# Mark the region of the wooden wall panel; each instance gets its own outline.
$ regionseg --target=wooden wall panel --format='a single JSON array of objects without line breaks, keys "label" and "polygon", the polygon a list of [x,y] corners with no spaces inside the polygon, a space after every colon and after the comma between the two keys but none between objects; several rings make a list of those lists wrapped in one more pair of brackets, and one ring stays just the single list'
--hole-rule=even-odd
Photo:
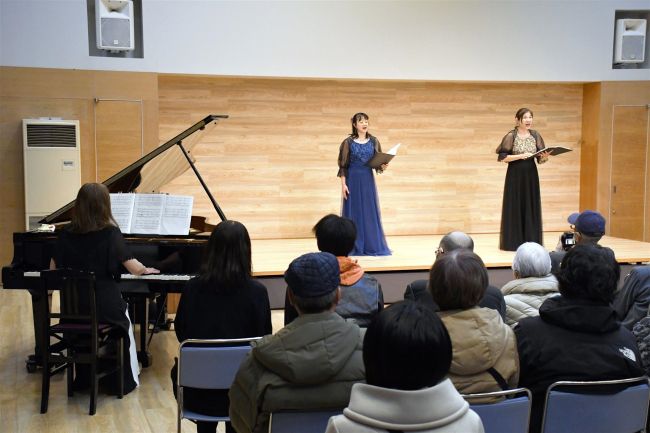
[{"label": "wooden wall panel", "polygon": [[[80,120],[81,141],[81,182],[97,181],[95,146],[95,98],[107,98],[143,101],[145,152],[158,146],[158,116],[157,75],[149,73],[133,73],[29,68],[0,67],[0,155],[0,204],[0,264],[9,264],[13,253],[12,232],[24,231],[24,193],[22,139],[21,123],[23,118],[54,117]],[[119,134],[112,138],[108,136],[106,140],[120,142]],[[115,125],[118,132],[121,125]],[[137,159],[138,155],[134,155],[132,160]]]},{"label": "wooden wall panel", "polygon": [[[597,192],[596,196],[597,204],[597,210],[607,217],[610,213],[611,163],[614,107],[626,105],[633,106],[646,106],[650,104],[650,81],[640,81],[636,82],[600,82],[601,89],[600,104],[600,117],[596,125],[599,139],[598,147],[597,178]],[[650,194],[646,194],[645,201],[646,224],[650,224]],[[646,170],[646,185],[650,186],[650,170]],[[645,240],[650,242],[650,230],[646,230]],[[607,230],[611,229],[608,220]]]},{"label": "wooden wall panel", "polygon": [[580,170],[580,210],[591,209],[595,209],[597,201],[597,182],[598,176],[597,172],[598,162],[599,132],[599,121],[601,114],[600,110],[601,96],[601,83],[588,83],[584,85],[582,115],[583,115]]},{"label": "wooden wall panel", "polygon": [[646,195],[645,185],[646,181],[646,159],[648,144],[648,108],[641,106],[615,106],[613,115],[612,148],[611,200],[610,227],[609,235],[629,239],[644,241],[645,222],[644,203]]},{"label": "wooden wall panel", "polygon": [[95,103],[95,120],[96,126],[95,143],[97,166],[97,177],[98,181],[104,181],[126,167],[135,160],[143,156],[142,135],[142,104],[138,101],[105,100]]},{"label": "wooden wall panel", "polygon": [[[336,162],[340,141],[350,132],[349,119],[354,112],[363,111],[370,115],[370,129],[386,147],[401,141],[400,153],[385,173],[377,177],[384,227],[388,234],[435,234],[457,229],[473,232],[497,232],[499,228],[502,191],[506,165],[496,162],[495,149],[503,136],[513,125],[514,112],[521,106],[529,106],[535,113],[535,125],[549,145],[560,145],[574,148],[575,152],[563,155],[540,167],[545,230],[564,230],[567,215],[578,209],[583,86],[579,84],[500,84],[247,78],[161,75],[159,79],[159,103],[160,141],[164,141],[208,114],[229,114],[231,119],[223,121],[194,152],[198,167],[228,217],[245,222],[254,238],[310,237],[310,228],[323,214],[340,211],[340,190]],[[215,222],[218,218],[189,172],[167,187],[168,192],[195,194],[195,213],[208,216]]]}]

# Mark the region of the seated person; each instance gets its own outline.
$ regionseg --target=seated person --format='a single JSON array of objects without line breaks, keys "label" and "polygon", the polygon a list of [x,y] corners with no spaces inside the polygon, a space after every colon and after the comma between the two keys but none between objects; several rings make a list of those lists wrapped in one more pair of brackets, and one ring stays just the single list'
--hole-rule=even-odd
[{"label": "seated person", "polygon": [[[266,287],[252,278],[251,255],[251,243],[247,228],[237,221],[227,220],[219,223],[212,232],[205,253],[201,273],[187,283],[181,296],[176,315],[174,327],[179,342],[189,339],[223,339],[257,337],[272,333],[270,305]],[[184,388],[183,397],[185,407],[192,411],[212,416],[228,416],[229,403],[227,390],[208,390],[189,388]],[[217,423],[207,422],[197,422],[197,432],[216,432]],[[171,373],[174,394],[176,394],[177,366],[175,365]],[[226,433],[234,432],[230,424],[226,422]]]},{"label": "seated person", "polygon": [[499,391],[516,387],[519,373],[516,343],[513,330],[505,324],[497,311],[493,309],[480,307],[478,302],[483,298],[488,282],[487,270],[480,257],[467,249],[460,249],[444,254],[431,267],[429,285],[434,302],[441,308],[438,314],[448,330],[453,348],[453,357],[449,375],[456,388],[463,394]]},{"label": "seated person", "polygon": [[[121,273],[121,266],[134,275],[158,273],[158,269],[146,267],[135,258],[129,249],[111,211],[109,190],[105,185],[98,183],[85,183],[78,192],[71,223],[64,227],[56,241],[54,255],[50,263],[50,269],[72,269],[94,272],[96,280],[96,306],[98,322],[116,326],[121,334],[127,336],[123,353],[124,361],[123,377],[124,381],[124,394],[128,394],[139,385],[139,370],[132,325],[128,314],[127,307],[116,281]],[[90,387],[91,367],[87,364],[80,364],[75,366],[74,388],[78,390]],[[105,384],[111,393],[117,388],[116,376],[112,374],[103,377],[99,384]],[[81,308],[85,310],[90,308],[87,298],[85,303],[81,300]],[[42,302],[48,302],[43,295]]]},{"label": "seated person", "polygon": [[[347,256],[353,249],[357,233],[355,225],[352,220],[332,214],[324,216],[314,227],[313,231],[316,236],[319,251],[331,253],[336,256],[339,263],[341,284],[340,283],[341,298],[336,308],[336,312],[345,319],[352,320],[362,327],[367,327],[372,320],[384,307],[382,288],[378,281],[372,276],[364,272],[356,260],[351,259]],[[292,322],[298,315],[285,293],[285,301],[284,324],[286,325]]]},{"label": "seated person", "polygon": [[575,245],[584,244],[597,245],[601,239],[605,234],[606,220],[598,211],[586,210],[581,213],[573,213],[567,219],[573,232],[566,232],[561,235],[560,240],[555,250],[549,253],[552,265],[552,273],[556,273],[559,271],[561,262],[568,251]]},{"label": "seated person", "polygon": [[648,309],[650,305],[650,266],[645,265],[643,266],[635,266],[626,277],[622,287],[615,295],[613,306],[623,326],[632,329],[641,320],[647,317]]},{"label": "seated person", "polygon": [[557,276],[561,296],[551,297],[542,304],[539,310],[539,316],[522,319],[515,328],[520,359],[520,386],[529,388],[533,393],[533,405],[531,419],[531,431],[540,431],[546,389],[554,382],[564,380],[576,380],[580,381],[621,379],[644,375],[635,339],[631,332],[620,324],[611,304],[619,277],[620,270],[611,249],[593,245],[577,245],[568,251],[562,262]]},{"label": "seated person", "polygon": [[[464,232],[457,231],[453,231],[444,236],[441,240],[438,248],[435,252],[436,256],[436,260],[445,254],[458,249],[466,249],[473,252],[474,247],[474,243],[472,238]],[[430,292],[427,287],[428,280],[423,279],[414,281],[407,286],[404,294],[404,298],[421,302],[430,307],[435,311],[439,311],[439,307],[433,302]],[[485,294],[478,304],[482,307],[492,308],[498,311],[504,320],[506,308],[504,298],[500,290],[493,286],[489,285],[486,289]]]},{"label": "seated person", "polygon": [[252,350],[242,364],[230,389],[230,419],[237,433],[268,432],[269,413],[282,410],[338,409],[345,407],[349,400],[352,385],[365,379],[362,357],[363,331],[357,325],[346,320],[334,312],[340,297],[339,285],[340,279],[339,264],[335,256],[329,253],[321,252],[305,254],[292,261],[285,273],[290,302],[298,312],[298,318],[275,334],[252,343]]},{"label": "seated person", "polygon": [[539,315],[538,310],[542,303],[548,298],[559,294],[557,278],[551,272],[551,260],[548,253],[544,247],[534,242],[526,242],[518,247],[514,257],[512,267],[515,279],[507,283],[501,288],[506,304],[506,323],[512,327],[520,320],[526,317],[533,317]]},{"label": "seated person", "polygon": [[403,301],[392,305],[380,313],[367,330],[363,346],[363,358],[366,371],[367,384],[359,383],[353,386],[348,406],[341,415],[330,418],[326,433],[386,432],[386,431],[479,433],[484,431],[479,416],[469,409],[469,405],[461,396],[447,377],[452,360],[452,346],[449,335],[440,319],[422,304],[411,301]]}]

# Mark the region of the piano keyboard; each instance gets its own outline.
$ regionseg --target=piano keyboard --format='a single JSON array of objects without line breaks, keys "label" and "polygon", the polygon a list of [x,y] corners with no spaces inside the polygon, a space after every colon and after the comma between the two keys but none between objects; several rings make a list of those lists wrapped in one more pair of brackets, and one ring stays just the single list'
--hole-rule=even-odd
[{"label": "piano keyboard", "polygon": [[[125,274],[121,274],[121,280],[143,280],[166,281],[188,281],[195,276],[192,275],[172,274],[155,274],[141,275]],[[40,271],[24,271],[24,277],[35,278],[40,278]]]}]

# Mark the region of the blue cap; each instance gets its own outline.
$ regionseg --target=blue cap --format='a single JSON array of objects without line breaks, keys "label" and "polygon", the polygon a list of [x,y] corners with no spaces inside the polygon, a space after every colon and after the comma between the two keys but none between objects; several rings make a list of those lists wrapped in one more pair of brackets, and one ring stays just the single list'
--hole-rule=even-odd
[{"label": "blue cap", "polygon": [[590,210],[586,210],[579,214],[575,221],[575,228],[579,233],[594,237],[604,236],[605,232],[606,219],[598,212]]},{"label": "blue cap", "polygon": [[326,295],[337,289],[340,284],[340,267],[337,259],[333,254],[325,252],[304,254],[292,261],[284,274],[284,278],[290,289],[296,296],[304,298],[314,298]]},{"label": "blue cap", "polygon": [[567,219],[567,220],[571,225],[575,225],[575,223],[580,214],[579,212],[574,212],[576,213],[572,213]]}]

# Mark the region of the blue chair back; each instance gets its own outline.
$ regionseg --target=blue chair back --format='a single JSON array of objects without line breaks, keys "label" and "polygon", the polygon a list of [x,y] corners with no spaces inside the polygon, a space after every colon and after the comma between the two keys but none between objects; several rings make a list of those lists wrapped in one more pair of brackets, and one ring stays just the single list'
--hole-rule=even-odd
[{"label": "blue chair back", "polygon": [[330,417],[342,414],[342,409],[337,410],[311,411],[284,411],[271,413],[269,423],[269,433],[323,433],[326,429]]},{"label": "blue chair back", "polygon": [[531,392],[525,388],[517,388],[517,389],[486,393],[464,395],[463,397],[469,400],[480,398],[490,398],[507,397],[495,403],[475,404],[470,404],[470,408],[479,415],[484,427],[485,433],[527,433],[529,426],[531,407]]},{"label": "blue chair back", "polygon": [[[638,378],[607,381],[577,382],[567,381],[556,382],[550,386],[547,392],[545,410],[542,427],[542,431],[546,433],[579,433],[583,432],[596,433],[628,433],[645,432],[650,398],[650,389],[647,376]],[[608,387],[613,387],[613,391],[609,393],[604,393]],[[621,385],[628,387],[620,390]]]},{"label": "blue chair back", "polygon": [[241,364],[251,349],[250,342],[261,337],[254,338],[201,340],[192,339],[182,342],[179,350],[178,373],[178,403],[177,432],[181,432],[181,420],[184,418],[196,421],[212,422],[229,421],[228,417],[215,417],[188,411],[183,405],[183,387],[206,389],[229,389]]}]

